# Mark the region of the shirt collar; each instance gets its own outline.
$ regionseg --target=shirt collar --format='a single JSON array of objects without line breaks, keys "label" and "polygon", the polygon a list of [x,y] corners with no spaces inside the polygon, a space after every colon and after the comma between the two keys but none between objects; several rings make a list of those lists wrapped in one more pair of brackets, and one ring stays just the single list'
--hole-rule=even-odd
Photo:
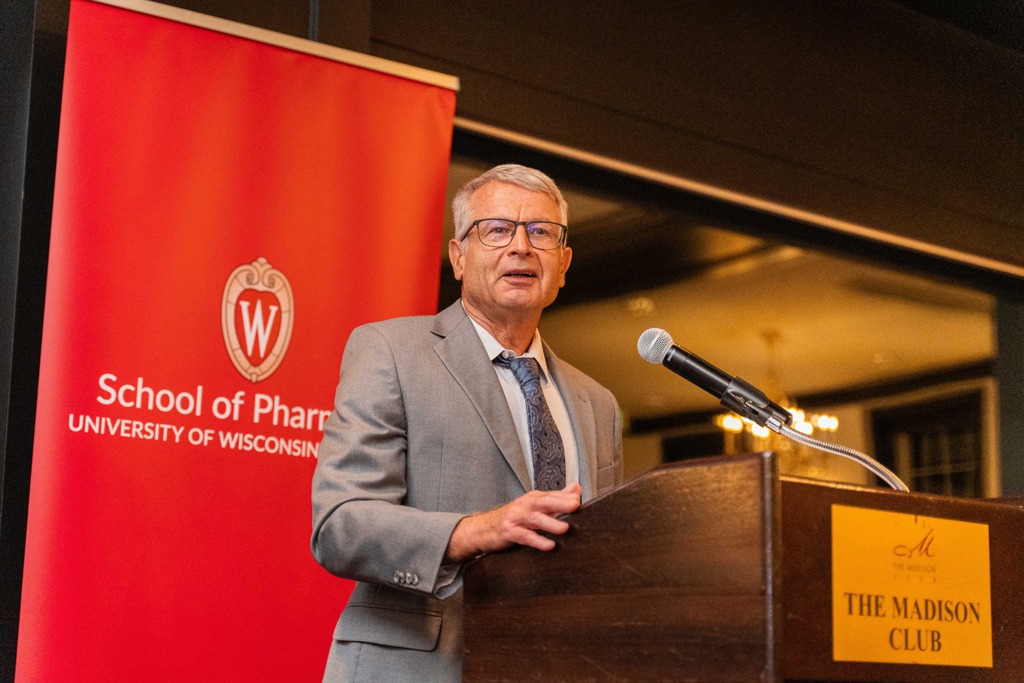
[{"label": "shirt collar", "polygon": [[[510,358],[515,358],[516,354],[512,351],[504,348],[497,340],[470,315],[467,310],[467,315],[472,323],[485,349],[489,360],[493,362],[494,359],[503,354]],[[533,358],[537,361],[540,368],[542,378],[546,380],[549,375],[539,330],[535,330],[530,346],[522,356]]]}]

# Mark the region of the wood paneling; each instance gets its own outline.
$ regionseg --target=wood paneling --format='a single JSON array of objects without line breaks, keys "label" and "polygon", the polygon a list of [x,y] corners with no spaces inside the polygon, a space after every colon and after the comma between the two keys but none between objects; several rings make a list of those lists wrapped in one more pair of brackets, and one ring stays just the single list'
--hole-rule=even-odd
[{"label": "wood paneling", "polygon": [[464,681],[470,683],[537,680],[567,682],[626,680],[634,682],[675,680],[728,681],[771,681],[775,675],[773,628],[775,618],[772,554],[772,513],[777,507],[770,460],[757,455],[691,462],[686,467],[662,467],[587,505],[569,518],[571,531],[556,539],[559,547],[548,553],[522,547],[483,558],[466,569],[465,581],[466,604]]},{"label": "wood paneling", "polygon": [[426,0],[413,12],[396,0],[373,2],[373,47],[375,54],[458,75],[463,85],[457,110],[461,116],[854,223],[1024,266],[1024,95],[1024,56],[898,5],[880,0],[843,0],[834,3],[733,1],[722,3],[518,3],[507,5]]}]

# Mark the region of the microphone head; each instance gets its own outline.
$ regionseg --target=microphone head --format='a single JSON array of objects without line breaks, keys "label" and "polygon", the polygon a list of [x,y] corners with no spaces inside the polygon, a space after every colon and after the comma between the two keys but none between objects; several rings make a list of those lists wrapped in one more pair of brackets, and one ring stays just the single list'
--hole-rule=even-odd
[{"label": "microphone head", "polygon": [[657,328],[651,328],[642,333],[638,341],[638,350],[640,355],[647,361],[653,364],[660,364],[673,344],[672,336],[664,330]]}]

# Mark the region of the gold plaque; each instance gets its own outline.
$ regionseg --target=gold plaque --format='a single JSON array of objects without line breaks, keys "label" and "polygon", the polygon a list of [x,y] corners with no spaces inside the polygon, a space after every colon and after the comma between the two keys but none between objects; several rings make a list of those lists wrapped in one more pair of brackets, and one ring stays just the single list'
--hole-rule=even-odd
[{"label": "gold plaque", "polygon": [[842,661],[992,667],[991,605],[988,525],[894,512],[832,505],[832,562],[833,658]]}]

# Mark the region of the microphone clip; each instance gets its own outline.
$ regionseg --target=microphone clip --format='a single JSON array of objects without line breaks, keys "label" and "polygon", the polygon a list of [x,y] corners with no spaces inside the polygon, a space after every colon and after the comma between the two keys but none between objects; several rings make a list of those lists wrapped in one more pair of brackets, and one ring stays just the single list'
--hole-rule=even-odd
[{"label": "microphone clip", "polygon": [[739,415],[748,419],[764,428],[771,421],[789,426],[793,421],[793,415],[780,405],[769,400],[765,394],[739,377],[734,377],[721,398],[721,404],[728,409]]}]

